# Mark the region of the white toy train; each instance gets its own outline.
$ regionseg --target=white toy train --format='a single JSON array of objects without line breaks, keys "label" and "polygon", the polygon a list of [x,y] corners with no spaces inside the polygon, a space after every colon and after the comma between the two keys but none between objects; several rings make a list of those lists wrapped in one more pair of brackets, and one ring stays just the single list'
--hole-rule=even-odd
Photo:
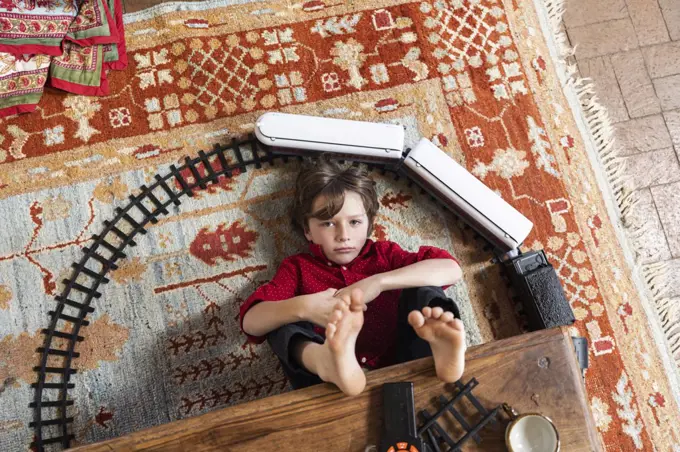
[{"label": "white toy train", "polygon": [[296,155],[301,153],[326,152],[345,158],[359,161],[388,163],[403,160],[403,166],[408,177],[449,207],[495,247],[497,252],[513,258],[534,224],[426,138],[422,138],[413,149],[404,151],[404,129],[400,125],[346,120],[271,112],[267,112],[257,119],[254,133],[259,141],[270,146],[278,153]]}]

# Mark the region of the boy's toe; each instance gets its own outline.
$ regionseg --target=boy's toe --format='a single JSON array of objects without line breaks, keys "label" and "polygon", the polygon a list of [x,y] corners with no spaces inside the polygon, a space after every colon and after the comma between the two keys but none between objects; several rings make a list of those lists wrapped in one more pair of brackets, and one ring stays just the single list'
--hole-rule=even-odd
[{"label": "boy's toe", "polygon": [[333,323],[329,323],[326,327],[325,335],[328,340],[330,340],[334,337],[337,330],[337,326]]},{"label": "boy's toe", "polygon": [[410,312],[408,316],[408,321],[411,326],[415,328],[419,328],[423,326],[425,322],[425,319],[423,315],[420,311],[415,310],[411,312]]},{"label": "boy's toe", "polygon": [[441,321],[445,323],[451,322],[455,317],[453,313],[449,311],[445,311],[439,319]]},{"label": "boy's toe", "polygon": [[439,319],[442,315],[444,312],[443,308],[442,308],[438,306],[432,309],[432,318],[435,319]]},{"label": "boy's toe", "polygon": [[460,331],[463,331],[464,329],[464,325],[462,321],[460,319],[454,318],[452,321],[448,322],[448,326],[449,324],[451,327]]},{"label": "boy's toe", "polygon": [[329,322],[334,324],[338,322],[343,316],[343,314],[341,310],[337,310],[337,309],[333,311],[329,319]]}]

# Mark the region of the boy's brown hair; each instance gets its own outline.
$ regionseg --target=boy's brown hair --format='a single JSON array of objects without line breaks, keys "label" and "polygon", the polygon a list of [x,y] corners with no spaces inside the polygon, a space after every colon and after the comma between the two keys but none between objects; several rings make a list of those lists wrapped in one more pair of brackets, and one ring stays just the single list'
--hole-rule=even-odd
[{"label": "boy's brown hair", "polygon": [[[374,219],[379,207],[374,181],[368,176],[367,172],[359,167],[351,166],[344,169],[330,159],[327,154],[323,154],[316,162],[306,163],[299,172],[296,183],[292,212],[294,225],[300,228],[305,232],[309,230],[308,223],[309,218],[316,218],[320,220],[329,220],[341,210],[344,203],[344,191],[356,192],[361,198],[368,217],[368,236],[372,233]],[[315,212],[312,211],[314,200],[322,194],[326,199],[325,206]]]}]

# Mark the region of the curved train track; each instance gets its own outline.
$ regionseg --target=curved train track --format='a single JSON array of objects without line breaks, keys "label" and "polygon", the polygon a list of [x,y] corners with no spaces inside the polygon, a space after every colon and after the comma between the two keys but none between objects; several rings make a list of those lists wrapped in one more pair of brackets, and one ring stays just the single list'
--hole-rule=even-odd
[{"label": "curved train track", "polygon": [[[76,344],[85,339],[80,334],[81,328],[88,325],[87,315],[95,310],[91,305],[92,300],[101,297],[99,286],[108,282],[107,272],[117,269],[116,261],[126,257],[125,248],[136,245],[134,239],[137,234],[146,234],[148,223],[156,224],[159,216],[168,214],[168,208],[171,204],[180,205],[180,200],[185,194],[192,198],[197,188],[204,189],[210,184],[217,184],[222,177],[231,178],[234,171],[246,172],[249,165],[259,169],[264,164],[274,165],[277,159],[287,163],[289,159],[303,159],[297,156],[277,155],[250,135],[247,139],[233,142],[225,146],[216,145],[210,153],[199,151],[197,158],[186,157],[182,167],[170,166],[170,172],[164,176],[155,175],[155,181],[151,186],[142,185],[139,195],[130,195],[128,204],[123,208],[117,207],[113,219],[104,221],[104,229],[98,234],[92,236],[93,244],[82,248],[83,254],[79,261],[72,264],[74,270],[70,278],[64,280],[64,289],[55,299],[57,303],[54,310],[47,312],[51,318],[49,327],[40,331],[45,336],[44,345],[36,350],[40,353],[40,365],[33,368],[38,373],[38,381],[30,386],[35,389],[34,401],[28,406],[34,410],[33,422],[28,425],[36,432],[31,448],[43,452],[46,446],[68,448],[75,436],[72,432],[73,415],[68,412],[73,409],[74,401],[69,395],[69,390],[75,388],[70,377],[78,371],[73,366],[74,359],[80,356],[75,350]],[[369,170],[378,170],[383,174],[392,173],[396,179],[406,177],[409,187],[414,183],[400,170],[403,159],[395,164],[367,163]]]}]

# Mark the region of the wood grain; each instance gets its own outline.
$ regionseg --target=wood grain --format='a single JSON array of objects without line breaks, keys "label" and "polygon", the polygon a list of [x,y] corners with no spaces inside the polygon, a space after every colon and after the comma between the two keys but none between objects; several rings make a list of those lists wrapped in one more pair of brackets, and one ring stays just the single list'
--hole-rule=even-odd
[{"label": "wood grain", "polygon": [[[326,384],[241,404],[195,417],[151,428],[112,440],[73,449],[82,452],[146,450],[155,451],[217,451],[234,450],[259,452],[265,450],[290,451],[317,451],[325,449],[362,452],[371,444],[377,444],[382,430],[382,406],[381,387],[384,382],[413,381],[416,407],[434,413],[439,407],[434,401],[440,394],[451,393],[453,386],[444,384],[436,378],[432,357],[370,372],[367,388],[360,396],[346,397],[332,386]],[[520,413],[538,412],[552,419],[559,431],[563,451],[602,451],[589,408],[572,342],[565,329],[556,328],[523,335],[470,348],[467,353],[467,363],[463,383],[475,377],[479,384],[472,392],[489,411],[506,401]],[[480,432],[482,443],[478,446],[470,439],[462,450],[505,451],[504,434],[508,419],[501,413],[496,424],[488,426]],[[440,425],[456,440],[465,433],[450,415]],[[476,422],[479,416],[468,401],[456,404],[458,410],[470,416],[467,421]]]}]

